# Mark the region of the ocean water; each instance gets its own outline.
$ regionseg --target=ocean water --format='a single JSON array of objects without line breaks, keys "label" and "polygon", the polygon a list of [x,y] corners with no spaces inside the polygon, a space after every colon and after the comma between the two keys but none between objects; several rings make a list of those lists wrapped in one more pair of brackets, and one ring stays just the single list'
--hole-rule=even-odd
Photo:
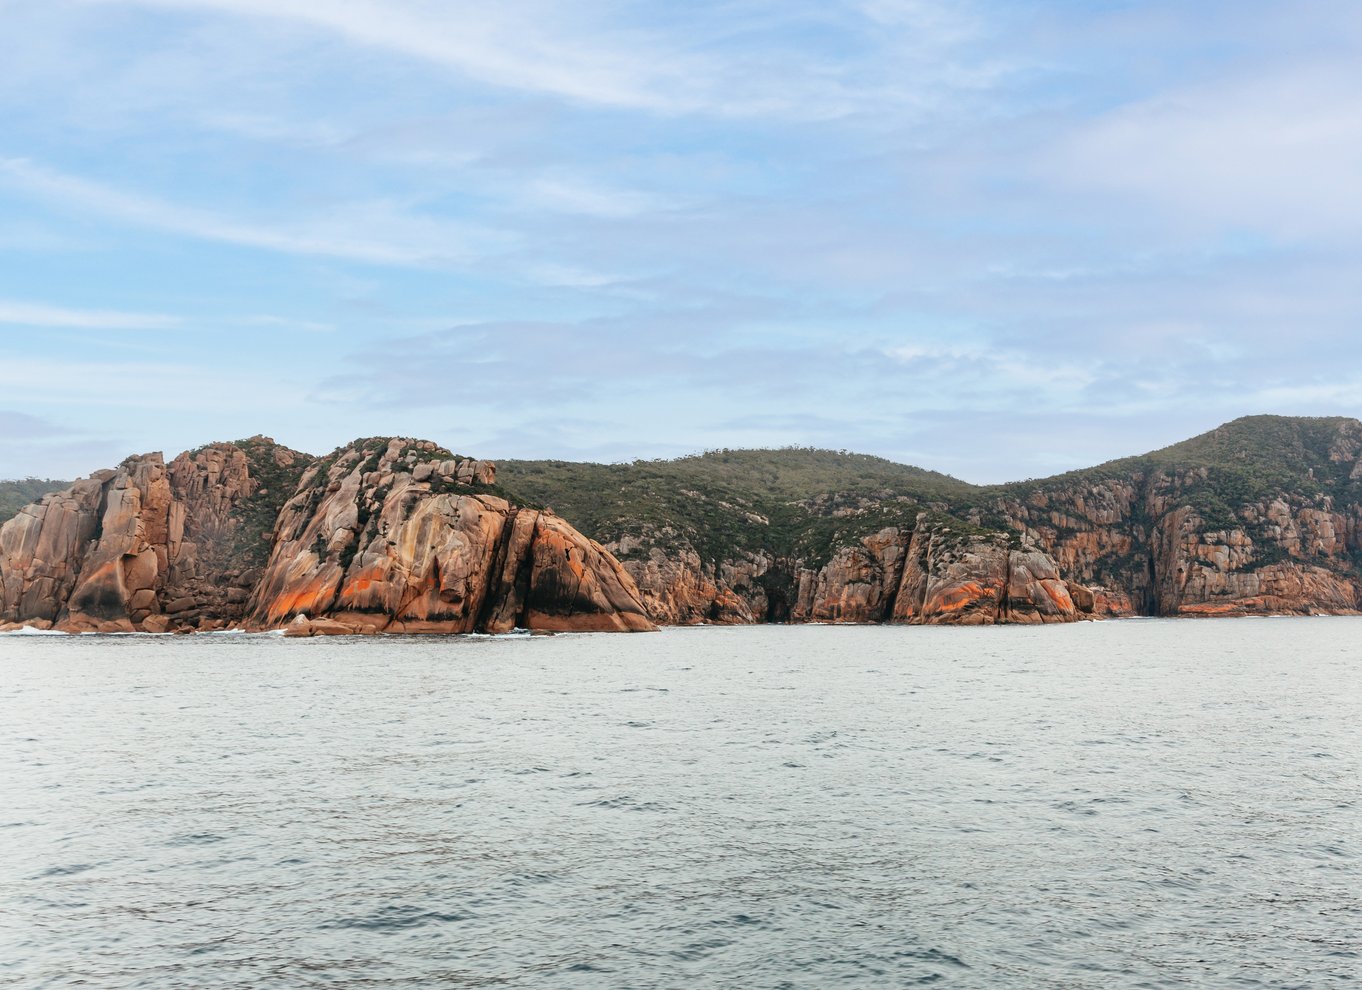
[{"label": "ocean water", "polygon": [[1041,628],[786,627],[678,629],[651,635],[287,640],[269,636],[0,638],[0,987],[679,988],[967,987],[972,988],[1357,987],[1362,977],[1362,619],[1209,621],[1130,621]]}]

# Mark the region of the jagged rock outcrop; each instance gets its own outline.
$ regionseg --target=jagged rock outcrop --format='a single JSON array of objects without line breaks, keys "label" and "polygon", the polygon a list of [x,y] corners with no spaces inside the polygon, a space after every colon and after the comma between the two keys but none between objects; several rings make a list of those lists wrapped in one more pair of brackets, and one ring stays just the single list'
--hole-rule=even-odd
[{"label": "jagged rock outcrop", "polygon": [[214,444],[179,456],[167,466],[159,452],[128,458],[118,469],[101,471],[23,509],[0,529],[0,621],[79,631],[165,631],[172,628],[220,628],[240,618],[268,549],[264,542],[278,505],[310,458],[260,437],[236,444]]},{"label": "jagged rock outcrop", "polygon": [[626,537],[606,547],[622,561],[623,567],[634,582],[646,611],[655,622],[666,625],[718,624],[737,625],[771,621],[770,608],[761,580],[773,566],[772,557],[758,556],[723,562],[718,568],[702,562],[698,554],[688,546],[677,546],[668,550],[635,537]]},{"label": "jagged rock outcrop", "polygon": [[892,616],[912,534],[895,527],[888,527],[864,537],[855,544],[838,548],[826,565],[816,568],[796,567],[798,582],[794,606],[789,616],[790,621],[869,623],[888,621]]},{"label": "jagged rock outcrop", "polygon": [[1075,605],[1071,588],[1085,598],[1089,592],[1062,579],[1054,560],[1038,550],[1013,548],[1005,538],[978,535],[958,536],[947,526],[920,524],[914,533],[893,613],[894,621],[942,624],[1036,624],[1074,621],[1091,612]]},{"label": "jagged rock outcrop", "polygon": [[959,531],[956,526],[920,514],[902,563],[897,569],[900,574],[898,586],[886,603],[891,621],[924,624],[1033,624],[1076,621],[1092,611],[1076,606],[1069,590],[1087,595],[1086,589],[1064,582],[1054,561],[1034,548],[1016,547],[1005,535]]},{"label": "jagged rock outcrop", "polygon": [[1162,615],[1204,615],[1308,613],[1350,614],[1358,609],[1359,590],[1354,559],[1345,537],[1350,520],[1341,514],[1308,505],[1292,506],[1281,498],[1241,508],[1242,525],[1212,530],[1195,510],[1183,505],[1166,513],[1155,528],[1152,541],[1153,576]]},{"label": "jagged rock outcrop", "polygon": [[45,496],[41,501],[25,507],[0,530],[0,622],[9,623],[24,620],[40,628],[50,628],[65,611],[80,576],[86,553],[100,526],[104,513],[106,489],[118,472],[104,470],[72,485],[64,492]]},{"label": "jagged rock outcrop", "polygon": [[398,440],[362,441],[321,461],[258,437],[232,444],[213,444],[165,463],[160,453],[137,456],[28,506],[0,529],[0,629],[24,625],[78,632],[152,632],[285,627],[293,634],[384,631],[421,632],[507,631],[518,626],[542,630],[638,630],[652,628],[629,577],[611,556],[552,513],[514,504],[496,490],[493,463],[454,456],[430,442]]},{"label": "jagged rock outcrop", "polygon": [[311,468],[278,517],[270,559],[250,605],[248,624],[256,629],[286,626],[291,634],[342,632],[460,633],[509,631],[515,627],[552,631],[639,631],[653,628],[630,577],[610,554],[550,512],[516,504],[494,491],[495,467],[489,462],[458,459],[428,441],[387,439],[357,443]]}]

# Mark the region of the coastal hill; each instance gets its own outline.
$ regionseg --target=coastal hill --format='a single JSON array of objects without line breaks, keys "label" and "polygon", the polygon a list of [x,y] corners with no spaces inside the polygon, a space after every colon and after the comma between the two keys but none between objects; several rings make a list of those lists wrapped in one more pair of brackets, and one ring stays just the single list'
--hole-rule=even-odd
[{"label": "coastal hill", "polygon": [[996,534],[1049,555],[1067,580],[1092,588],[1096,613],[1112,615],[1200,615],[1355,611],[1362,593],[1362,424],[1355,419],[1254,416],[1239,419],[1171,447],[1048,478],[985,487],[867,456],[814,450],[717,451],[678,460],[601,465],[546,461],[502,461],[505,482],[564,513],[623,560],[654,613],[666,621],[879,620],[890,601],[914,532],[923,525],[946,530],[956,539]]},{"label": "coastal hill", "polygon": [[64,628],[294,628],[300,632],[643,628],[655,623],[852,622],[966,623],[1065,622],[1086,616],[1353,613],[1362,601],[1362,423],[1352,419],[1257,416],[1240,419],[1168,448],[1042,479],[987,486],[865,455],[814,449],[722,450],[684,458],[607,465],[546,460],[489,462],[458,456],[428,441],[370,437],[317,459],[259,437],[187,452],[168,464],[149,454],[70,486],[32,480],[0,486],[20,496],[61,485],[0,529],[0,623],[36,621]]}]

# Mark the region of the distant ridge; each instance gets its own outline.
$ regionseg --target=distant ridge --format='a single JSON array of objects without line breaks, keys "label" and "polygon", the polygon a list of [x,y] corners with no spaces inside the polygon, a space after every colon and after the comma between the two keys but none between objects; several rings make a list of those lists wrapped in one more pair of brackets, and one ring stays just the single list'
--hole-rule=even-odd
[{"label": "distant ridge", "polygon": [[[1295,417],[1265,414],[1240,417],[1192,438],[1159,449],[1045,477],[980,486],[943,473],[867,454],[811,447],[717,449],[670,459],[642,459],[622,464],[541,459],[502,461],[503,466],[512,471],[575,479],[583,469],[602,469],[602,477],[608,472],[644,471],[657,480],[687,478],[722,485],[736,482],[739,487],[778,496],[805,497],[830,491],[853,491],[888,487],[926,497],[946,498],[968,492],[1042,488],[1078,479],[1102,477],[1155,466],[1238,468],[1253,471],[1267,479],[1289,484],[1317,468],[1327,470],[1327,449],[1336,430],[1359,421],[1348,417]],[[69,480],[30,478],[0,481],[0,523],[12,517],[22,506],[71,484]]]}]

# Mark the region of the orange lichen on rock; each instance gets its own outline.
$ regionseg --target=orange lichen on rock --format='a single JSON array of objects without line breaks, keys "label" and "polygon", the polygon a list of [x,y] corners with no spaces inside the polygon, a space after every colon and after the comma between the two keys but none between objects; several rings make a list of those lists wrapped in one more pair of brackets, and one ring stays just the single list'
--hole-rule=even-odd
[{"label": "orange lichen on rock", "polygon": [[1076,611],[1077,607],[1065,582],[1055,579],[1044,579],[1038,583],[1055,607],[1061,611]]},{"label": "orange lichen on rock", "polygon": [[1183,606],[1180,610],[1180,614],[1187,616],[1220,616],[1243,615],[1259,610],[1262,604],[1262,599],[1247,599],[1236,602],[1216,603],[1206,602]]},{"label": "orange lichen on rock", "polygon": [[323,581],[321,574],[308,577],[302,585],[291,585],[270,603],[268,613],[270,622],[279,622],[300,614],[311,615],[324,609],[332,597],[333,585]]},{"label": "orange lichen on rock", "polygon": [[976,604],[985,594],[984,586],[975,581],[968,581],[938,593],[935,598],[935,612],[955,612]]}]

